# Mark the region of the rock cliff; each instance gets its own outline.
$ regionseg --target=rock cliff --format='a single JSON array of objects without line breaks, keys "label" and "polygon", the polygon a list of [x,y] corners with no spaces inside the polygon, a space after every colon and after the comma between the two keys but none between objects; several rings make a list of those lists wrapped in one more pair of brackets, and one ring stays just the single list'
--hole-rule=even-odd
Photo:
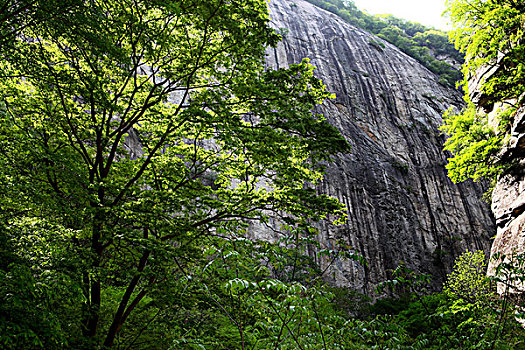
[{"label": "rock cliff", "polygon": [[[496,220],[497,231],[491,250],[491,257],[498,253],[506,256],[507,260],[516,255],[525,253],[525,107],[521,106],[515,113],[504,145],[498,156],[500,163],[512,165],[499,178],[493,190],[491,208]],[[488,113],[490,125],[497,124],[491,122],[492,115],[500,109],[505,109],[505,105],[512,105],[517,101],[505,101],[512,103],[508,104],[501,102],[493,105],[486,102],[488,99],[481,93],[480,88],[483,79],[488,79],[497,72],[503,57],[493,65],[482,68],[469,82],[469,94],[472,101],[476,104],[480,111]],[[501,262],[497,259],[491,259],[489,266],[489,275],[494,274],[496,266]],[[511,292],[525,292],[525,284],[516,285],[517,289],[511,289]],[[503,292],[504,287],[501,283],[498,287],[499,292]]]},{"label": "rock cliff", "polygon": [[491,237],[495,231],[490,209],[480,199],[484,191],[474,183],[454,184],[447,178],[445,167],[447,155],[441,150],[444,138],[439,131],[442,112],[452,106],[459,108],[463,105],[460,93],[439,84],[437,76],[387,42],[349,24],[338,17],[302,0],[270,0],[270,8],[273,25],[280,31],[284,38],[277,48],[269,53],[268,64],[274,67],[282,67],[308,56],[317,68],[316,73],[337,97],[320,108],[327,118],[351,143],[352,153],[338,156],[329,168],[319,191],[335,196],[347,207],[349,221],[344,225],[336,228],[326,224],[321,227],[319,240],[328,247],[337,239],[343,239],[367,260],[367,266],[348,261],[337,261],[331,269],[330,275],[337,284],[349,286],[370,295],[375,284],[390,277],[388,271],[403,262],[413,270],[434,274],[436,287],[451,268],[455,257],[467,249],[489,250]]}]

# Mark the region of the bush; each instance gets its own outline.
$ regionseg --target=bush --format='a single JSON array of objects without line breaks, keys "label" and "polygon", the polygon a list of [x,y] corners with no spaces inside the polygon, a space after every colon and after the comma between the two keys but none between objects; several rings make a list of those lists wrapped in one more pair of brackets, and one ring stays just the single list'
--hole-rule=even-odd
[{"label": "bush", "polygon": [[467,251],[462,254],[456,259],[453,271],[449,274],[444,290],[447,295],[453,298],[460,299],[473,303],[477,302],[481,300],[485,300],[489,297],[494,295],[493,289],[486,277],[486,271],[487,265],[485,253],[479,250],[474,252]]}]

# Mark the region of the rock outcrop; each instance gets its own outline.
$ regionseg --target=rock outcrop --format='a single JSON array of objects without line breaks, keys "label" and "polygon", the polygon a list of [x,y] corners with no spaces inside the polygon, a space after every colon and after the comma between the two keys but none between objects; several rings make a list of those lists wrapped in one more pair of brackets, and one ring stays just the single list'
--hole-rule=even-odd
[{"label": "rock outcrop", "polygon": [[351,154],[337,156],[318,190],[338,198],[348,209],[348,222],[342,226],[334,227],[326,224],[321,227],[319,240],[328,247],[337,239],[343,239],[367,260],[367,266],[344,260],[338,261],[332,266],[330,275],[338,285],[349,286],[367,294],[372,294],[374,285],[390,277],[388,272],[403,262],[413,270],[433,274],[437,287],[452,266],[455,257],[467,249],[489,250],[491,237],[496,230],[488,206],[480,201],[484,189],[474,183],[454,184],[448,179],[445,167],[447,156],[442,150],[444,139],[438,129],[442,122],[441,113],[450,107],[462,108],[461,93],[438,84],[438,77],[392,45],[303,0],[270,0],[270,7],[273,25],[281,32],[284,38],[277,48],[269,53],[268,64],[274,67],[283,67],[307,57],[317,69],[316,74],[337,97],[323,106],[322,111],[330,122],[338,128],[352,145]]},{"label": "rock outcrop", "polygon": [[[491,249],[491,255],[500,254],[505,255],[505,260],[509,261],[517,255],[525,254],[525,107],[520,107],[516,113],[509,133],[509,137],[500,154],[501,161],[513,165],[498,180],[492,194],[492,209],[497,223],[497,233]],[[525,293],[525,284],[513,284],[512,293]],[[496,266],[501,259],[491,259],[489,266],[489,274],[494,274]],[[497,289],[501,294],[505,289],[505,285],[500,284]]]},{"label": "rock outcrop", "polygon": [[[525,107],[521,106],[513,115],[511,128],[506,134],[506,139],[503,147],[497,156],[500,163],[511,165],[499,178],[492,192],[492,199],[491,208],[496,221],[497,231],[491,250],[491,258],[500,253],[507,262],[517,255],[525,253]],[[506,55],[500,52],[497,57],[491,63],[479,68],[470,78],[468,84],[469,99],[475,104],[478,109],[479,113],[487,113],[488,122],[493,128],[495,133],[499,133],[498,127],[499,123],[497,116],[509,106],[516,105],[516,100],[493,102],[493,98],[485,93],[482,88],[483,83],[489,80],[502,71]],[[503,260],[492,258],[489,262],[488,275],[494,275],[498,264]],[[525,292],[525,284],[515,284],[510,292]],[[500,283],[497,290],[502,293],[507,287]],[[512,284],[506,286],[512,287]]]}]

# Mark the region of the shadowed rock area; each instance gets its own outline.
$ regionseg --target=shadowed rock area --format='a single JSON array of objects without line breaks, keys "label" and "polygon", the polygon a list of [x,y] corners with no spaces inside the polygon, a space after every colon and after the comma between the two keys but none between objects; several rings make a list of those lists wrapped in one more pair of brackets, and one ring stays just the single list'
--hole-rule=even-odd
[{"label": "shadowed rock area", "polygon": [[[277,48],[269,53],[268,64],[274,67],[284,67],[307,56],[317,68],[316,74],[337,97],[333,100],[325,103],[321,110],[332,124],[337,126],[353,147],[351,154],[338,156],[329,168],[319,191],[335,196],[347,207],[348,223],[336,228],[326,225],[322,226],[319,240],[329,248],[337,238],[342,238],[367,260],[366,266],[350,261],[337,261],[330,270],[330,276],[339,285],[349,286],[367,294],[372,294],[376,284],[390,277],[388,271],[404,261],[413,270],[433,274],[436,286],[442,283],[445,273],[451,270],[455,256],[468,249],[490,250],[490,236],[496,231],[489,207],[480,200],[483,190],[480,186],[470,183],[455,185],[448,179],[445,167],[447,155],[441,150],[444,139],[438,129],[442,121],[441,113],[452,105],[459,109],[463,104],[460,93],[439,84],[437,76],[387,42],[351,25],[334,15],[302,0],[270,0],[270,7],[273,26],[281,32],[284,38]],[[256,233],[266,237],[269,233],[255,228]],[[323,267],[327,261],[319,261]]]}]

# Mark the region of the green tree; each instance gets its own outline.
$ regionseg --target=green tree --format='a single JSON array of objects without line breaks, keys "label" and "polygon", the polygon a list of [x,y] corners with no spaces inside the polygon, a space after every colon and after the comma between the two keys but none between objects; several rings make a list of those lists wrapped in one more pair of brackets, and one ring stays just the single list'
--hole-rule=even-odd
[{"label": "green tree", "polygon": [[[462,113],[454,114],[451,108],[444,115],[444,124],[440,129],[450,136],[444,144],[444,148],[452,153],[452,157],[448,159],[448,163],[446,167],[448,171],[448,176],[455,182],[461,182],[470,178],[474,180],[483,179],[495,179],[501,172],[504,168],[503,164],[498,164],[496,154],[500,150],[504,140],[504,133],[498,133],[489,125],[487,116],[479,112],[474,103],[469,103]],[[502,116],[508,115],[509,111]]]},{"label": "green tree", "polygon": [[522,2],[513,0],[448,0],[447,5],[447,11],[456,27],[450,34],[451,39],[455,42],[455,47],[466,54],[466,62],[463,68],[464,77],[463,85],[468,93],[468,80],[479,68],[496,64],[498,65],[498,71],[482,82],[481,88],[488,96],[487,104],[506,99],[518,98],[523,92],[523,82],[524,78],[523,69],[523,53],[524,47],[522,42],[523,32],[523,22],[525,18],[525,6]]},{"label": "green tree", "polygon": [[0,0],[0,51],[5,51],[5,48],[13,44],[15,37],[25,28],[37,25],[46,22],[52,26],[54,19],[67,12],[71,13],[76,12],[81,15],[82,1],[78,0]]},{"label": "green tree", "polygon": [[472,303],[483,300],[490,297],[493,292],[489,282],[486,277],[486,273],[487,263],[484,251],[476,251],[474,252],[466,251],[456,259],[453,271],[447,277],[444,290],[449,296],[462,299]]},{"label": "green tree", "polygon": [[71,270],[71,283],[80,286],[71,307],[79,315],[75,329],[82,330],[84,343],[112,347],[122,327],[136,314],[173,307],[172,291],[184,284],[196,267],[206,263],[208,247],[238,236],[251,220],[268,221],[272,216],[293,227],[307,228],[312,220],[343,218],[338,201],[317,194],[313,186],[321,177],[323,166],[334,152],[348,151],[348,144],[320,114],[311,114],[315,106],[331,95],[313,74],[313,67],[305,61],[278,71],[264,68],[265,48],[276,45],[280,37],[271,29],[265,0],[213,1],[92,1],[84,2],[82,14],[66,12],[56,14],[53,27],[39,22],[19,30],[16,50],[1,62],[0,89],[3,101],[0,123],[0,150],[2,221],[9,235],[16,236],[17,226],[28,232],[27,221],[54,227],[57,235],[68,231],[70,242],[85,262]]},{"label": "green tree", "polygon": [[[525,17],[525,5],[519,1],[507,0],[451,0],[446,3],[452,20],[456,25],[456,29],[449,34],[457,48],[466,55],[466,61],[463,67],[463,79],[462,83],[465,93],[465,100],[468,105],[461,113],[453,114],[448,112],[445,116],[444,132],[450,136],[445,145],[445,149],[453,152],[448,167],[451,178],[455,181],[462,181],[466,179],[483,177],[494,181],[509,164],[501,163],[497,155],[502,146],[516,110],[522,103],[525,83],[524,66],[523,24]],[[474,106],[470,100],[469,93],[478,89],[480,95],[478,105]],[[495,111],[489,124],[489,116],[479,108],[482,107],[487,111],[493,110],[496,103],[502,103],[503,107]],[[481,81],[469,80],[483,69],[487,70],[493,66],[489,74],[485,74]],[[476,86],[469,86],[473,81]]]}]

